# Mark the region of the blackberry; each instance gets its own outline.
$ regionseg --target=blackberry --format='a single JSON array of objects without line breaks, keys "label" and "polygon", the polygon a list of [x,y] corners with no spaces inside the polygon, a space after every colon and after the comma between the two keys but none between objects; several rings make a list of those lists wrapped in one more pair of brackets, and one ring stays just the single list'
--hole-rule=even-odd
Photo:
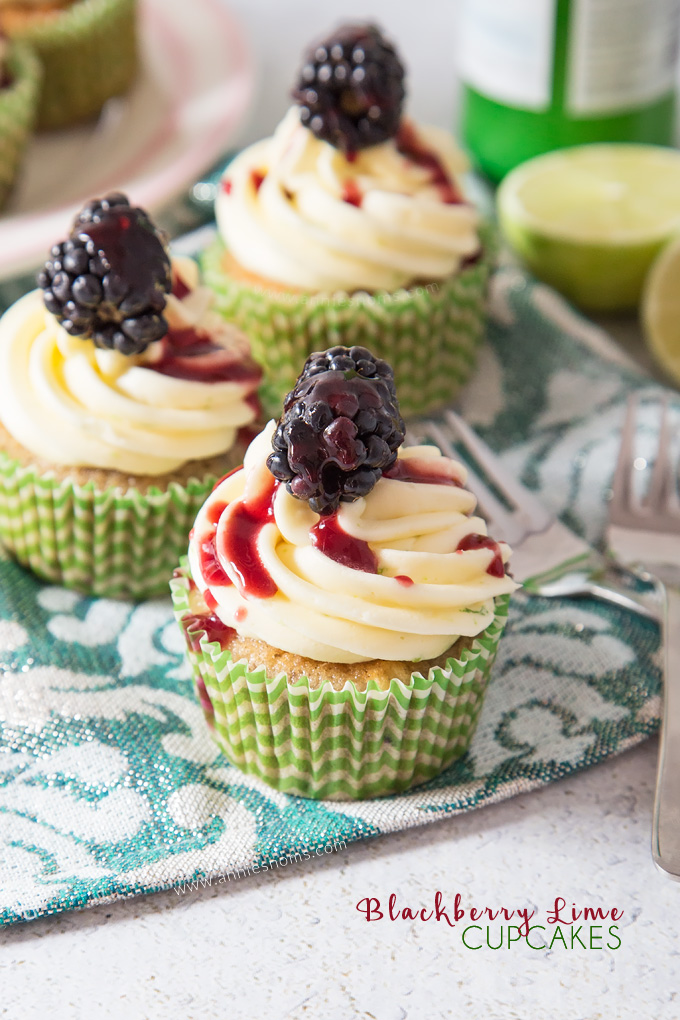
[{"label": "blackberry", "polygon": [[405,427],[399,411],[392,369],[386,362],[376,358],[365,348],[356,346],[349,348],[339,346],[309,356],[295,386],[284,402],[284,411],[272,439],[273,450],[266,463],[275,478],[285,483],[290,494],[309,502],[312,510],[322,515],[333,513],[341,502],[350,502],[369,493],[383,473],[393,465],[404,438]]},{"label": "blackberry", "polygon": [[74,222],[69,238],[53,247],[43,269],[37,278],[46,308],[55,316],[69,334],[93,340],[98,347],[114,349],[125,355],[142,353],[150,343],[161,339],[169,329],[163,313],[171,286],[171,266],[163,235],[158,231],[144,210],[131,206],[126,195],[114,193],[101,200],[93,200],[82,209]]},{"label": "blackberry", "polygon": [[310,49],[300,72],[299,80],[292,94],[299,105],[301,122],[319,138],[349,154],[395,137],[399,127],[404,97],[404,68],[395,50],[375,25],[348,24],[339,27],[334,33]]}]

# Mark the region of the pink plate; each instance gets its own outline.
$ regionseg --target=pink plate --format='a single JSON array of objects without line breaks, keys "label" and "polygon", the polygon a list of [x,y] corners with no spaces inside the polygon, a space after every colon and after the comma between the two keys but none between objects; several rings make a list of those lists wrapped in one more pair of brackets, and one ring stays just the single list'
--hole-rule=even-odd
[{"label": "pink plate", "polygon": [[141,69],[134,87],[126,97],[110,101],[95,124],[36,136],[30,146],[21,179],[6,214],[0,218],[0,280],[9,278],[37,267],[53,243],[64,236],[74,216],[85,201],[114,189],[127,192],[133,201],[155,211],[177,196],[226,150],[251,98],[253,75],[251,60],[240,27],[220,0],[140,0]]}]

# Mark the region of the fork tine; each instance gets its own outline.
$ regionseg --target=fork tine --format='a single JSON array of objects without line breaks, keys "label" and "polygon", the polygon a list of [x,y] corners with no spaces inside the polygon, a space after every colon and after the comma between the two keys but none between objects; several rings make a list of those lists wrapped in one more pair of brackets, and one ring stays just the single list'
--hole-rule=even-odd
[{"label": "fork tine", "polygon": [[671,453],[672,431],[669,400],[667,395],[660,399],[661,415],[654,464],[651,474],[651,480],[646,498],[638,499],[635,494],[634,481],[636,472],[635,451],[636,422],[640,399],[637,393],[629,398],[623,426],[619,454],[614,474],[609,512],[610,524],[635,530],[676,533],[680,525],[680,505]]},{"label": "fork tine", "polygon": [[465,422],[454,411],[445,411],[445,417],[461,445],[468,450],[493,481],[498,490],[510,505],[531,518],[532,530],[545,530],[552,522],[553,516],[540,501],[519,484],[487,446]]},{"label": "fork tine", "polygon": [[645,509],[653,513],[663,513],[669,505],[671,496],[675,488],[672,477],[672,467],[670,457],[671,436],[669,414],[669,405],[668,396],[665,395],[661,403],[661,416],[659,430],[657,451],[648,494],[644,504]]},{"label": "fork tine", "polygon": [[[510,544],[517,544],[531,532],[537,530],[535,523],[528,521],[525,514],[516,509],[507,509],[467,461],[464,465],[467,471],[467,485],[477,498],[478,510],[496,536],[505,540]],[[464,449],[467,445],[461,441],[449,424],[427,421],[411,425],[407,434],[407,441],[421,442],[429,437],[447,457],[460,460],[459,455],[453,444],[454,438]],[[481,450],[476,459],[489,475],[495,478],[495,458],[487,448],[472,433],[475,449]],[[503,491],[499,485],[499,491]]]},{"label": "fork tine", "polygon": [[632,479],[637,412],[639,400],[638,394],[634,393],[628,399],[622,431],[619,452],[612,483],[612,491],[609,512],[610,520],[615,523],[618,515],[628,513],[632,507],[633,498]]},{"label": "fork tine", "polygon": [[502,540],[513,546],[519,545],[530,532],[523,517],[515,512],[509,511],[501,504],[481,478],[470,466],[466,463],[467,476],[466,485],[475,496],[477,500],[477,507],[476,511],[486,522],[490,531],[497,540]]}]

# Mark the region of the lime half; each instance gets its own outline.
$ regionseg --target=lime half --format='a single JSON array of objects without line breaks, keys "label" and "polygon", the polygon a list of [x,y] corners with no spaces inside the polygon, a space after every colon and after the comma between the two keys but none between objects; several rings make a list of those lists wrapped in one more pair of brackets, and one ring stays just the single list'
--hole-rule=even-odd
[{"label": "lime half", "polygon": [[680,151],[655,146],[626,144],[595,144],[564,149],[532,159],[515,169],[502,181],[497,198],[500,223],[506,238],[535,274],[584,308],[601,311],[630,309],[638,306],[644,280],[651,263],[672,235],[680,233]]},{"label": "lime half", "polygon": [[642,307],[642,321],[645,339],[651,353],[676,384],[680,386],[680,239],[674,239],[662,252],[655,261],[648,275],[643,292]]}]

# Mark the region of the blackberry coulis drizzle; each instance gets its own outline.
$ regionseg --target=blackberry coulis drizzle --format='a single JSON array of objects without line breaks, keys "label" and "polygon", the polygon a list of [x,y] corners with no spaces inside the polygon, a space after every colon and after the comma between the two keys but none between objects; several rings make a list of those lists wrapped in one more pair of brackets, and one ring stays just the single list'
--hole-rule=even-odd
[{"label": "blackberry coulis drizzle", "polygon": [[140,354],[152,343],[161,339],[168,331],[168,324],[163,314],[172,285],[171,265],[164,236],[158,231],[145,211],[132,205],[124,194],[114,193],[103,199],[90,202],[81,211],[75,221],[68,239],[53,247],[38,280],[45,305],[69,334],[90,339],[100,348],[115,350],[125,355]]}]

